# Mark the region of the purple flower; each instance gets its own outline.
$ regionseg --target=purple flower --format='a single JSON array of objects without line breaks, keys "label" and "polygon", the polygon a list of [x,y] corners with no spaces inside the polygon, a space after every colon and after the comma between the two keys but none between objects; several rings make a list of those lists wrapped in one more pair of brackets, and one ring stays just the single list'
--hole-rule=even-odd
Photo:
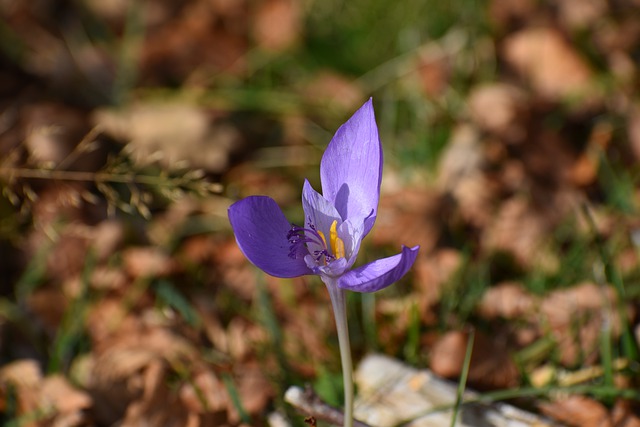
[{"label": "purple flower", "polygon": [[420,246],[409,248],[404,246],[399,254],[351,269],[356,260],[362,240],[370,231],[376,219],[382,173],[383,157],[371,98],[344,124],[339,128],[323,155],[320,166],[322,194],[314,190],[306,179],[302,191],[302,202],[305,215],[305,224],[291,225],[274,200],[265,196],[250,196],[233,204],[229,209],[228,214],[238,244],[245,256],[255,265],[272,276],[288,278],[312,274],[319,275],[325,283],[334,283],[340,288],[360,292],[375,292],[388,286],[403,276],[414,263]]}]

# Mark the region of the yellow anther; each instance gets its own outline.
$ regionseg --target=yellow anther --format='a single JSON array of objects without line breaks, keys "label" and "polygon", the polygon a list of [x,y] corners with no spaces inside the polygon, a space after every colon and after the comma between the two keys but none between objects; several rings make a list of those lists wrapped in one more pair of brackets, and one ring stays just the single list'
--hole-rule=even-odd
[{"label": "yellow anther", "polygon": [[344,243],[342,239],[338,237],[337,230],[337,220],[334,220],[330,228],[330,236],[331,248],[334,255],[336,259],[343,258],[345,255]]},{"label": "yellow anther", "polygon": [[323,242],[325,249],[327,246],[326,239],[324,234],[323,232],[318,230],[317,232],[321,238]]},{"label": "yellow anther", "polygon": [[340,258],[344,258],[345,254],[345,250],[344,243],[342,239],[338,237],[336,240],[335,245],[333,248],[336,259]]}]

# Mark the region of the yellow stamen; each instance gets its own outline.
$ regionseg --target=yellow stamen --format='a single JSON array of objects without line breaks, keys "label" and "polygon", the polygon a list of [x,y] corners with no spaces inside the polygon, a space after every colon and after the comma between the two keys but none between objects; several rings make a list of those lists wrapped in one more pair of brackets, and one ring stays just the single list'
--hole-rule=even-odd
[{"label": "yellow stamen", "polygon": [[330,236],[331,248],[336,259],[342,258],[345,256],[345,252],[344,243],[342,239],[338,237],[337,230],[337,220],[334,220],[330,228]]},{"label": "yellow stamen", "polygon": [[321,238],[324,244],[325,249],[327,246],[326,240],[325,236],[323,232],[318,230],[317,232]]}]

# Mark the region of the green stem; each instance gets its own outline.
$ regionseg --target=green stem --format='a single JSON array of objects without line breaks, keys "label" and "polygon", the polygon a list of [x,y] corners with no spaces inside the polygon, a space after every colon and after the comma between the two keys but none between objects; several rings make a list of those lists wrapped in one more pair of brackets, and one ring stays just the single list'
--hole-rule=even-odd
[{"label": "green stem", "polygon": [[344,290],[338,287],[337,280],[324,276],[323,280],[327,287],[331,298],[337,329],[341,359],[343,376],[345,401],[344,406],[344,427],[353,427],[353,409],[354,403],[353,368],[350,347],[346,308],[346,295]]}]

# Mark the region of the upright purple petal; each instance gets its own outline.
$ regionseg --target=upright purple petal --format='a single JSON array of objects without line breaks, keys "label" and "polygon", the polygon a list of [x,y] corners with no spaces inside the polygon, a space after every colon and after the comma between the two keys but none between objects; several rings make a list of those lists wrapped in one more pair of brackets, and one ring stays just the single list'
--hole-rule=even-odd
[{"label": "upright purple petal", "polygon": [[229,207],[228,214],[238,245],[249,261],[270,275],[283,278],[288,278],[300,276],[312,273],[307,266],[303,258],[289,258],[289,249],[290,245],[287,236],[291,226],[275,201],[267,196],[250,196],[235,203]]},{"label": "upright purple petal", "polygon": [[349,219],[353,221],[357,220],[365,222],[364,236],[368,233],[373,225],[377,212],[382,172],[383,156],[371,98],[348,120],[340,127],[327,147],[321,161],[320,168],[323,196],[335,205],[343,220]]},{"label": "upright purple petal", "polygon": [[355,263],[360,247],[362,241],[365,224],[358,221],[354,222],[350,220],[347,220],[342,223],[338,229],[339,234],[343,240],[345,245],[347,261],[347,268],[350,268]]},{"label": "upright purple petal", "polygon": [[374,292],[382,289],[390,285],[400,279],[412,266],[418,254],[419,246],[411,248],[403,246],[401,253],[393,256],[375,261],[345,273],[338,281],[338,287],[358,292]]},{"label": "upright purple petal", "polygon": [[340,215],[334,206],[320,194],[314,190],[308,180],[305,180],[302,193],[302,199],[303,209],[305,213],[305,221],[310,219],[316,228],[328,236],[328,234],[332,221],[337,220],[339,224],[343,221]]}]

